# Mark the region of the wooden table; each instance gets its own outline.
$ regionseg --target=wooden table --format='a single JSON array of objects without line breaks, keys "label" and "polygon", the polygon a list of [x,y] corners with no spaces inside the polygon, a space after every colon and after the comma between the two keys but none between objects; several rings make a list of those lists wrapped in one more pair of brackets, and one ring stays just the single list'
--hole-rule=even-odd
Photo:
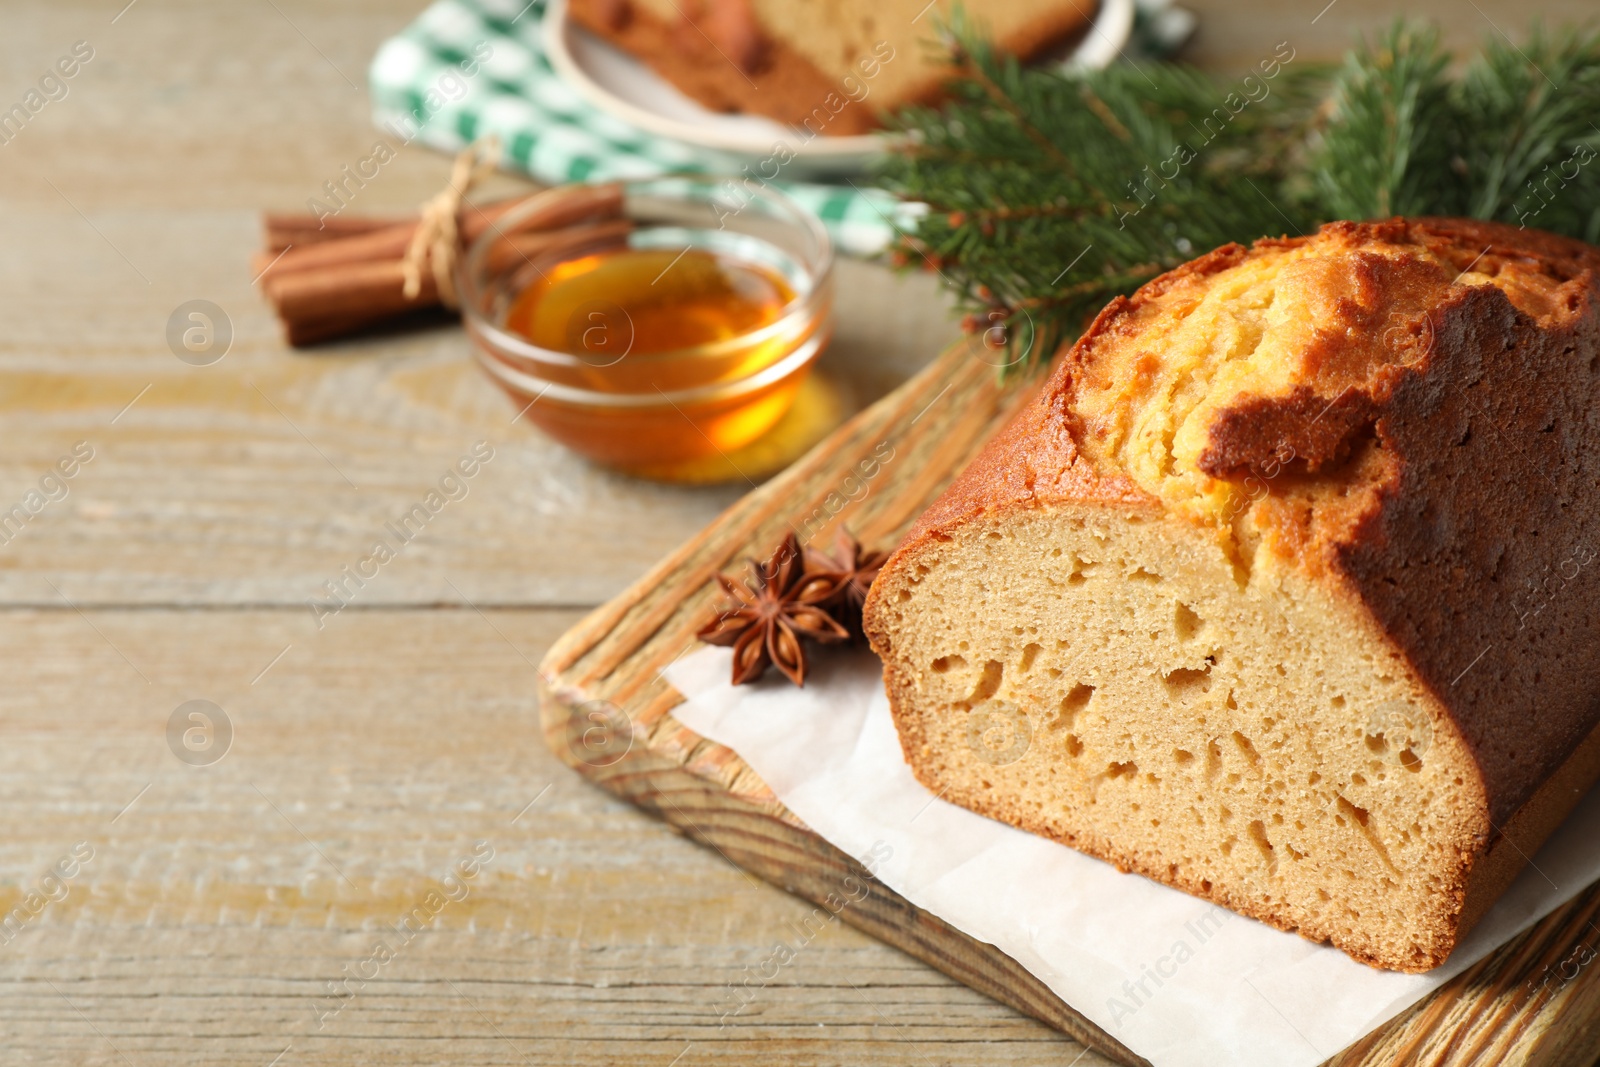
[{"label": "wooden table", "polygon": [[[261,207],[295,209],[370,145],[363,71],[378,42],[412,17],[411,4],[109,2],[6,6],[0,38],[0,103],[7,107],[78,40],[95,56],[0,154],[0,411],[0,509],[45,500],[0,547],[0,644],[7,652],[0,706],[0,910],[22,917],[0,932],[0,1061],[10,1064],[299,1064],[1104,1063],[1098,1056],[836,922],[738,1017],[721,1024],[728,988],[810,909],[577,779],[543,749],[536,726],[533,666],[557,634],[710,519],[745,487],[664,488],[598,471],[539,437],[467,362],[465,339],[451,328],[294,354],[283,346],[247,270]],[[859,405],[904,379],[955,333],[932,282],[843,263],[838,339],[825,365]],[[1246,66],[1288,37],[1304,55],[1327,55],[1389,13],[1372,0],[1341,0],[1312,25],[1321,1],[1257,18],[1244,0],[1209,0],[1197,55],[1224,68]],[[321,625],[307,604],[477,441],[491,441],[495,457],[404,551]],[[192,298],[222,306],[235,334],[225,359],[200,368],[174,358],[167,318]],[[405,211],[440,186],[446,161],[411,147],[360,194],[357,211]],[[193,699],[220,706],[234,735],[224,759],[180,761],[181,737]],[[1527,5],[1482,0],[1448,28],[1463,40],[1524,23]],[[80,441],[94,456],[65,482],[40,481]],[[1582,13],[1572,1],[1546,5],[1552,22]]]}]

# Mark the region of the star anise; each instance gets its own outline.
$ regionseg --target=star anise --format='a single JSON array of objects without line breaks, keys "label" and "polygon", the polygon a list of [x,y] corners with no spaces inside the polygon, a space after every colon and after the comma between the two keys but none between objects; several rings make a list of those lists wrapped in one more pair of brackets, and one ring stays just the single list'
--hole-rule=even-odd
[{"label": "star anise", "polygon": [[790,533],[765,564],[750,560],[752,580],[742,584],[719,574],[716,578],[731,600],[697,636],[709,644],[734,647],[732,683],[736,685],[757,681],[771,662],[796,685],[803,685],[808,665],[802,637],[828,644],[847,640],[850,634],[820,605],[836,597],[836,582],[806,574],[805,557],[796,534]]},{"label": "star anise", "polygon": [[848,531],[840,528],[832,555],[807,550],[806,573],[833,585],[833,595],[823,603],[836,620],[844,626],[853,640],[862,640],[862,610],[869,589],[890,554],[883,551],[866,552]]}]

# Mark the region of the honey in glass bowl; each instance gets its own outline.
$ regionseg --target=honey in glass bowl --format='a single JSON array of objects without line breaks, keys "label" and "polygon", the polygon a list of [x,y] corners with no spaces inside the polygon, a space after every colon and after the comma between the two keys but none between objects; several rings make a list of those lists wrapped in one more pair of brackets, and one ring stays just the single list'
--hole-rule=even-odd
[{"label": "honey in glass bowl", "polygon": [[[470,250],[463,268],[464,311],[483,366],[543,431],[593,459],[636,472],[660,473],[664,466],[734,452],[764,434],[786,413],[827,339],[831,323],[831,249],[819,222],[780,194],[762,189],[733,211],[714,200],[718,185],[701,179],[660,179],[612,186],[558,188],[518,208]],[[563,195],[587,211],[564,208]]]}]

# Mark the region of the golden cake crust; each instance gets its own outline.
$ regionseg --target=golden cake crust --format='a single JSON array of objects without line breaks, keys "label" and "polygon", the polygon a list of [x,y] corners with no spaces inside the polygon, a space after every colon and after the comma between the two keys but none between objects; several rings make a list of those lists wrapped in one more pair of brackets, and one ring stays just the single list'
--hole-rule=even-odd
[{"label": "golden cake crust", "polygon": [[[969,522],[989,523],[1062,504],[1181,519],[1215,534],[1243,567],[1289,567],[1352,608],[1423,688],[1470,758],[1460,790],[1463,823],[1485,829],[1458,842],[1461,860],[1438,887],[1453,902],[1438,952],[1405,961],[1346,949],[1369,963],[1415,971],[1437,965],[1600,773],[1600,336],[1600,250],[1580,242],[1499,224],[1453,219],[1331,223],[1312,236],[1220,248],[1111,303],[1060,361],[1031,404],[989,444],[917,523],[890,561],[867,606],[866,631],[889,668],[886,680],[908,761],[926,782],[929,760],[914,680],[896,666],[884,590]],[[1223,331],[1196,347],[1184,323],[1203,315],[1231,285],[1248,301],[1253,270],[1275,285],[1262,332],[1241,338]],[[1116,864],[1289,929],[1284,917],[1102,838],[1066,842]],[[978,800],[968,805],[1009,822],[1061,838],[1030,814]]]},{"label": "golden cake crust", "polygon": [[[1129,298],[1115,297],[1062,359],[1034,402],[994,439],[914,526],[897,555],[979,514],[1064,500],[1159,508],[1159,500],[1083,443],[1090,431],[1076,403],[1079,382],[1112,345],[1137,333],[1140,315],[1181,287],[1203,287],[1207,279],[1266,251],[1315,247],[1361,252],[1373,248],[1414,247],[1494,279],[1494,284],[1460,285],[1430,262],[1404,261],[1398,271],[1357,259],[1354,267],[1380,289],[1371,307],[1348,306],[1348,320],[1322,332],[1305,363],[1315,370],[1280,397],[1247,395],[1217,413],[1200,466],[1219,480],[1239,480],[1269,470],[1288,444],[1295,454],[1257,506],[1262,532],[1276,551],[1311,571],[1345,580],[1430,680],[1447,690],[1483,645],[1461,658],[1453,646],[1463,632],[1444,620],[1427,627],[1403,616],[1413,599],[1389,591],[1388,581],[1438,537],[1410,504],[1434,494],[1425,479],[1465,464],[1449,455],[1451,435],[1423,432],[1446,421],[1458,437],[1471,413],[1506,415],[1500,431],[1555,419],[1575,428],[1592,424],[1595,367],[1574,365],[1569,395],[1559,396],[1560,383],[1521,374],[1502,358],[1503,380],[1485,382],[1493,397],[1450,396],[1461,375],[1493,373],[1475,362],[1485,346],[1521,356],[1594,348],[1600,333],[1600,249],[1575,240],[1478,220],[1428,219],[1328,224],[1312,237],[1224,246],[1151,281]],[[1566,718],[1493,713],[1488,700],[1458,701],[1452,710],[1478,746],[1496,824],[1509,817],[1600,722],[1600,662],[1590,658],[1575,675],[1596,672],[1580,714],[1583,693],[1575,692]],[[1453,485],[1475,514],[1514,514],[1526,503],[1516,486],[1568,460],[1571,449],[1541,425],[1519,442],[1493,440],[1489,466],[1509,472],[1507,480],[1465,479]],[[1579,577],[1595,582],[1588,564],[1600,503],[1591,465],[1586,499],[1572,501],[1583,513],[1569,532]],[[1458,551],[1487,578],[1506,547],[1505,529],[1484,529]],[[1363,433],[1387,446],[1377,455],[1350,457]],[[1429,598],[1464,599],[1430,586]],[[1476,609],[1477,588],[1460,607]]]}]

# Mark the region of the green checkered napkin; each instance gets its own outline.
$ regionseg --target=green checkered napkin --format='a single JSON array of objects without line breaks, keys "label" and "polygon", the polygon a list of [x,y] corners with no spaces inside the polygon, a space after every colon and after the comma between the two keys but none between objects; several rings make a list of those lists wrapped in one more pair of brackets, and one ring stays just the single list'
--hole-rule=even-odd
[{"label": "green checkered napkin", "polygon": [[[503,147],[502,166],[521,170],[543,183],[645,178],[669,172],[738,176],[742,161],[732,156],[668,140],[639,130],[593,107],[555,74],[544,52],[541,25],[546,0],[436,0],[407,28],[381,46],[368,72],[376,124],[393,136],[455,152],[483,135],[498,134]],[[772,183],[821,217],[841,252],[866,256],[882,250],[891,241],[895,225],[908,225],[915,213],[887,192],[864,187],[802,183]]]}]

